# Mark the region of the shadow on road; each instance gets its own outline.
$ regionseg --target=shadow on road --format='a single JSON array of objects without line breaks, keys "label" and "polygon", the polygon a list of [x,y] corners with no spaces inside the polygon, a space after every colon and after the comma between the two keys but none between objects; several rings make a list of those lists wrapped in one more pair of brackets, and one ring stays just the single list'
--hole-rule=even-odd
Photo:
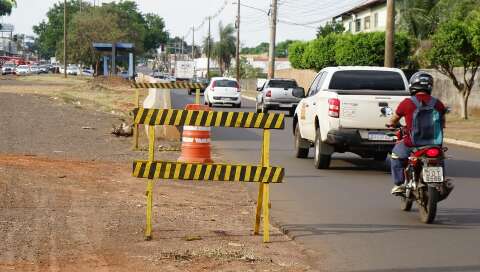
[{"label": "shadow on road", "polygon": [[443,225],[469,226],[480,226],[480,209],[462,208],[452,208],[448,209],[438,209],[437,220],[438,222]]}]

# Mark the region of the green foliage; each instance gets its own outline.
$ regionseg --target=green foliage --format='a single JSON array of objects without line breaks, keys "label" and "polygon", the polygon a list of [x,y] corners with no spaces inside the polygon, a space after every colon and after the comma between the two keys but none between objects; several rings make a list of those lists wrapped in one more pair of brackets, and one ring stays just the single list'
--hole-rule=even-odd
[{"label": "green foliage", "polygon": [[[82,24],[85,29],[76,29],[78,23],[71,25],[76,15],[81,16],[91,16],[97,12],[101,12],[115,17],[115,21],[103,20],[104,24],[111,24],[100,29],[115,27],[114,35],[99,36],[99,41],[112,42],[130,42],[135,44],[136,53],[139,54],[158,48],[159,44],[166,42],[168,34],[165,30],[165,25],[163,19],[156,15],[150,14],[143,14],[139,11],[136,3],[130,0],[117,2],[105,3],[99,7],[92,7],[89,1],[68,0],[67,3],[67,28],[69,33],[79,33],[93,29],[92,26]],[[63,1],[53,5],[47,13],[47,19],[33,27],[34,32],[38,37],[36,42],[39,49],[40,56],[45,57],[54,56],[56,52],[60,53],[63,45],[63,24],[64,6]],[[91,45],[83,44],[83,48]],[[80,14],[80,5],[83,11]],[[117,35],[120,31],[122,35]],[[91,11],[95,8],[95,12]],[[118,39],[114,37],[122,37]],[[90,61],[86,59],[84,62]]]},{"label": "green foliage", "polygon": [[[335,57],[338,65],[349,65],[372,66],[384,66],[385,32],[372,32],[370,33],[360,33],[355,35],[349,34],[338,36],[339,37],[335,46]],[[408,38],[405,34],[395,34],[395,66],[400,67],[406,65],[408,62],[410,51],[410,42]]]},{"label": "green foliage", "polygon": [[308,42],[296,41],[291,44],[288,48],[289,54],[289,60],[293,68],[300,69],[307,69],[307,65],[304,62],[304,53],[308,45]]},{"label": "green foliage", "polygon": [[399,30],[405,32],[418,39],[424,39],[429,37],[434,32],[438,22],[438,17],[435,11],[435,7],[440,0],[404,0],[402,1],[397,1],[399,7],[398,9],[401,15],[400,17]]},{"label": "green foliage", "polygon": [[[92,42],[98,42],[119,41],[127,38],[128,34],[120,30],[119,23],[120,20],[117,14],[108,12],[107,10],[101,9],[92,9],[85,12],[75,14],[69,26],[70,30],[70,34],[67,41],[72,50],[68,50],[68,61],[71,63],[80,63],[88,65],[94,65],[100,56],[96,53],[92,46]],[[59,45],[58,55],[60,60],[63,62],[63,41]],[[105,24],[105,20],[110,23]]]},{"label": "green foliage", "polygon": [[[240,61],[240,76],[242,79],[253,78],[258,78],[261,73],[262,73],[262,69],[260,68],[255,68],[250,64],[248,62],[246,58],[241,56]],[[235,77],[236,73],[236,65],[230,68],[228,72],[228,76]]]},{"label": "green foliage", "polygon": [[[478,41],[478,37],[480,26],[480,14],[478,11],[471,14],[467,20],[463,21],[455,19],[449,20],[443,23],[432,37],[432,47],[428,55],[432,64],[437,70],[450,78],[461,96],[462,100],[462,110],[461,114],[464,119],[468,119],[468,101],[474,82],[475,76],[480,66],[480,53]],[[454,67],[462,67],[463,75],[457,76],[454,72]]]},{"label": "green foliage", "polygon": [[335,50],[335,46],[337,39],[338,35],[334,34],[325,36],[321,36],[318,38],[309,42],[305,49],[303,57],[303,63],[309,68],[318,71],[325,67],[332,66],[336,66]]},{"label": "green foliage", "polygon": [[328,36],[328,35],[333,33],[340,34],[344,32],[346,30],[345,29],[342,23],[338,22],[327,22],[324,26],[320,26],[317,31],[317,38],[324,37]]},{"label": "green foliage", "polygon": [[263,42],[261,43],[255,47],[245,47],[241,49],[241,54],[249,54],[256,55],[261,54],[268,53],[269,47],[269,43],[267,42]]},{"label": "green foliage", "polygon": [[212,56],[217,59],[220,67],[221,75],[225,71],[229,69],[231,62],[232,57],[236,54],[236,39],[234,33],[235,33],[235,29],[232,24],[225,25],[224,27],[220,21],[219,26],[219,41],[215,42],[213,48],[212,52]]},{"label": "green foliage", "polygon": [[288,56],[288,49],[289,45],[293,43],[295,41],[291,40],[287,40],[280,42],[276,45],[275,49],[275,53],[276,57],[280,57],[283,58]]},{"label": "green foliage", "polygon": [[[12,10],[16,5],[16,1],[14,0],[0,0],[0,16],[9,15],[10,15]],[[1,29],[1,24],[0,27]]]}]

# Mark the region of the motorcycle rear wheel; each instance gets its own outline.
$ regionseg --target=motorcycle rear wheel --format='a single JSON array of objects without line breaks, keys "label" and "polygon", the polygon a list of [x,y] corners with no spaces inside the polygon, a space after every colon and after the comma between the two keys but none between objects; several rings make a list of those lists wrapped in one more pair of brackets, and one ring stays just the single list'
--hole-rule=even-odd
[{"label": "motorcycle rear wheel", "polygon": [[437,205],[439,198],[439,192],[436,188],[432,187],[429,186],[427,191],[423,193],[427,194],[423,197],[427,198],[427,200],[426,205],[419,205],[420,218],[422,223],[431,224],[434,220],[436,215],[437,209]]},{"label": "motorcycle rear wheel", "polygon": [[413,204],[413,200],[409,198],[403,197],[402,195],[401,200],[401,204],[400,206],[402,211],[411,211]]}]

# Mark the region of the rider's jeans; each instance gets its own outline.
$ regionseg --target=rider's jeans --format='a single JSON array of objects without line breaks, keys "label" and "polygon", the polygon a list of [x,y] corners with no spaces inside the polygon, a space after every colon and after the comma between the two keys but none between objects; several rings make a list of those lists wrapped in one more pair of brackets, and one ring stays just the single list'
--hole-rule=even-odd
[{"label": "rider's jeans", "polygon": [[403,141],[399,141],[394,147],[392,151],[391,162],[391,167],[392,177],[395,185],[402,185],[404,182],[405,177],[404,176],[404,166],[410,154],[411,154],[412,148],[405,145]]}]

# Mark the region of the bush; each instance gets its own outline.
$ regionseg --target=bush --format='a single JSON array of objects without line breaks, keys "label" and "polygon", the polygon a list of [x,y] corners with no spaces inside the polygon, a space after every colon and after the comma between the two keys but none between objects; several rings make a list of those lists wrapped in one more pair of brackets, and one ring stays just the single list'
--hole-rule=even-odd
[{"label": "bush", "polygon": [[309,69],[313,69],[319,71],[324,68],[330,66],[336,66],[335,51],[335,46],[337,39],[338,35],[334,34],[330,34],[324,37],[320,37],[308,43],[304,53],[303,62]]},{"label": "bush", "polygon": [[288,57],[291,64],[293,68],[300,69],[307,69],[307,68],[304,62],[304,52],[308,44],[308,42],[304,42],[298,41],[289,45],[288,49],[289,55]]},{"label": "bush", "polygon": [[[335,58],[338,65],[373,66],[384,66],[385,34],[382,32],[373,32],[371,33],[347,34],[339,36],[339,38],[335,46]],[[411,45],[408,36],[404,34],[395,34],[395,66],[399,67],[404,66],[408,63]]]}]

